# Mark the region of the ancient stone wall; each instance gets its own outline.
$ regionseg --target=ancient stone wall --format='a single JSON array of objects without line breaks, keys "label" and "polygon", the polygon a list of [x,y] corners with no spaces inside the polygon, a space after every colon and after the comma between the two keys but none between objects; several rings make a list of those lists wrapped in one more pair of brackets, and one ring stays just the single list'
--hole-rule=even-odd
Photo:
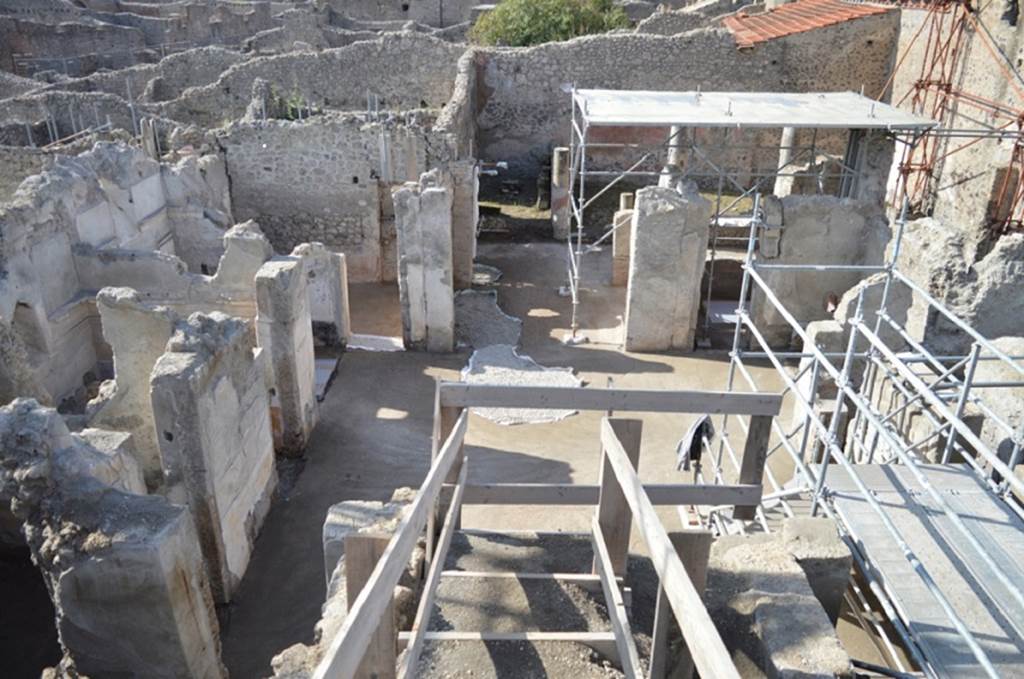
[{"label": "ancient stone wall", "polygon": [[[297,94],[318,107],[334,110],[366,110],[368,92],[377,96],[381,108],[395,110],[422,108],[438,108],[450,98],[455,77],[456,63],[465,49],[431,37],[414,34],[385,35],[378,39],[320,52],[298,52],[276,56],[256,58],[229,68],[215,83],[191,89],[178,99],[160,106],[159,111],[164,117],[214,127],[242,116],[251,98],[254,83],[257,78],[268,81],[277,95],[286,98]],[[323,73],[331,73],[332,77],[323,77]]]},{"label": "ancient stone wall", "polygon": [[229,67],[245,61],[246,57],[237,52],[218,47],[204,47],[172,54],[155,64],[143,64],[113,72],[96,73],[44,88],[50,90],[89,92],[104,92],[137,102],[159,102],[177,98],[187,88],[200,86],[213,82]]},{"label": "ancient stone wall", "polygon": [[[214,191],[195,188],[206,182],[199,171],[187,177],[187,170],[168,169],[166,179],[160,165],[135,148],[101,142],[91,153],[58,160],[52,169],[27,181],[11,203],[0,205],[0,248],[0,323],[14,327],[40,383],[57,401],[83,387],[83,375],[95,380],[96,363],[105,353],[92,297],[102,277],[98,272],[109,264],[116,271],[118,261],[135,262],[141,255],[156,260],[174,253],[172,208],[188,213]],[[176,276],[186,265],[174,257],[166,265]],[[148,271],[150,286],[155,282],[158,268]],[[108,251],[112,249],[135,253],[118,257]],[[222,199],[210,208],[226,207]]]},{"label": "ancient stone wall", "polygon": [[315,393],[315,359],[310,296],[307,285],[308,273],[304,260],[294,256],[276,258],[262,266],[255,276],[258,312],[256,321],[260,347],[267,353],[273,377],[274,391],[273,407],[278,419],[276,448],[286,456],[297,457],[301,455],[317,421],[318,409]]},{"label": "ancient stone wall", "polygon": [[451,352],[454,346],[454,299],[452,265],[452,189],[444,185],[436,171],[423,175],[418,183],[408,183],[393,192],[398,243],[399,286],[404,344],[407,349],[424,350],[434,352]]},{"label": "ancient stone wall", "polygon": [[227,676],[219,657],[219,629],[209,585],[190,512],[164,497],[140,495],[128,468],[118,465],[116,449],[103,449],[99,435],[71,436],[61,417],[52,409],[41,408],[32,400],[20,399],[0,409],[0,450],[5,464],[0,465],[0,500],[22,523],[22,531],[53,600],[60,642],[66,658],[62,664],[83,676],[128,676],[221,678]]},{"label": "ancient stone wall", "polygon": [[37,174],[52,165],[54,158],[52,154],[37,148],[10,146],[0,146],[0,203],[10,200],[19,186],[28,176]]},{"label": "ancient stone wall", "polygon": [[63,23],[56,25],[5,16],[0,16],[0,68],[15,73],[24,71],[16,62],[15,55],[24,55],[34,58],[30,71],[51,70],[72,75],[77,75],[92,71],[101,66],[108,68],[123,68],[135,63],[132,50],[143,49],[146,43],[145,33],[135,28],[91,23]]},{"label": "ancient stone wall", "polygon": [[898,13],[892,12],[765,42],[749,49],[738,50],[728,30],[711,28],[670,37],[640,34],[607,34],[523,49],[482,49],[477,80],[479,158],[490,161],[508,160],[514,173],[533,175],[548,157],[553,147],[567,144],[570,101],[562,86],[664,90],[812,91],[880,89],[886,79],[897,30]]},{"label": "ancient stone wall", "polygon": [[425,171],[433,158],[448,151],[432,140],[429,117],[403,122],[368,123],[360,116],[330,115],[302,121],[274,121],[233,124],[218,138],[226,156],[233,202],[238,217],[258,220],[278,252],[287,252],[304,241],[317,241],[346,254],[350,281],[378,280],[382,274],[382,254],[386,247],[381,225],[382,192]]},{"label": "ancient stone wall", "polygon": [[[997,193],[1012,151],[1012,141],[981,140],[950,155],[935,168],[935,186],[940,187],[935,197],[933,216],[944,223],[954,224],[968,231],[973,242],[985,238],[985,224],[992,211],[993,194]],[[967,92],[1004,105],[1011,111],[1024,107],[1024,91],[1019,82],[1008,78],[985,44],[987,40],[978,32],[968,30],[965,35],[965,47],[962,52],[964,65],[956,81]],[[905,8],[901,11],[898,51],[903,62],[895,73],[891,90],[891,100],[906,110],[912,109],[913,85],[922,75],[922,65],[928,44],[929,28],[925,25],[928,15],[927,9]],[[1010,22],[1004,4],[992,3],[979,8],[979,20],[987,27],[999,48],[1015,65],[1024,54],[1024,22]],[[960,115],[954,118],[952,127],[977,128],[976,121],[987,116],[969,103],[958,107]],[[997,127],[1009,122],[1008,118],[994,118],[987,121]],[[951,150],[966,141],[953,139],[942,149]]]},{"label": "ancient stone wall", "polygon": [[447,136],[457,159],[475,159],[477,150],[476,104],[477,96],[477,58],[475,50],[469,49],[458,59],[453,90],[450,98],[437,118],[434,129],[438,136]]},{"label": "ancient stone wall", "polygon": [[680,190],[660,187],[647,187],[637,192],[630,232],[630,260],[624,324],[624,350],[629,351],[693,351],[700,304],[700,283],[708,248],[709,219],[712,211],[711,202],[700,196],[695,185],[690,182]]},{"label": "ancient stone wall", "polygon": [[[880,265],[883,261],[885,247],[891,232],[878,204],[824,196],[790,196],[782,199],[782,228],[778,257],[761,259],[767,263]],[[838,271],[827,272],[774,270],[762,272],[762,277],[791,314],[802,323],[831,318],[827,302],[830,294],[838,298],[865,277],[864,272]],[[790,342],[791,328],[765,298],[759,287],[754,287],[750,311],[755,322],[770,344],[784,347]]]},{"label": "ancient stone wall", "polygon": [[[1024,330],[1022,319],[1024,292],[1024,234],[1017,233],[1004,236],[989,248],[979,248],[974,233],[958,224],[948,224],[929,217],[907,223],[897,266],[900,271],[926,290],[962,320],[986,337],[1019,336]],[[918,294],[908,317],[908,330],[915,339],[924,340],[926,345],[939,354],[967,353],[972,340],[927,304]]]},{"label": "ancient stone wall", "polygon": [[479,3],[474,0],[328,0],[327,4],[333,13],[358,20],[379,21],[412,21],[432,27],[447,27],[471,20],[472,8]]}]

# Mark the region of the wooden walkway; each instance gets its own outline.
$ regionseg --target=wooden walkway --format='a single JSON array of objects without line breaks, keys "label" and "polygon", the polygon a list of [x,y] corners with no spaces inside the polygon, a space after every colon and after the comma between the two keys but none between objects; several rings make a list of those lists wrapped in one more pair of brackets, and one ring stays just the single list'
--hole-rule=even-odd
[{"label": "wooden walkway", "polygon": [[[898,530],[978,641],[999,673],[1006,677],[1024,677],[1024,610],[906,468],[901,465],[859,465],[856,471],[897,526]],[[861,496],[847,473],[838,466],[829,466],[826,484],[833,495],[834,507],[883,586],[938,677],[956,678],[985,676],[984,671],[873,510]],[[966,465],[921,465],[926,478],[964,522],[1002,570],[1018,588],[1024,588],[1024,523],[1005,503],[988,491]]]}]

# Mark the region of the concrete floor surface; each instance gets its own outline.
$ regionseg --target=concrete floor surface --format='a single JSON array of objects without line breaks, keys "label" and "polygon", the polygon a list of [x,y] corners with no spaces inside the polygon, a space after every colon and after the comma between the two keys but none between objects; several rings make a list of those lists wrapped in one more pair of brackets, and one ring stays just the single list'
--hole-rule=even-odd
[{"label": "concrete floor surface", "polygon": [[[320,419],[305,455],[305,467],[289,493],[276,501],[258,539],[250,566],[233,604],[227,609],[222,634],[225,662],[233,677],[258,677],[268,675],[270,658],[291,644],[311,641],[325,593],[320,529],[329,505],[349,499],[387,500],[396,486],[419,486],[429,467],[434,379],[456,379],[469,354],[381,353],[354,351],[343,355],[338,375],[320,408]],[[587,384],[604,387],[611,376],[616,387],[656,389],[725,390],[728,359],[723,353],[676,355],[623,354],[616,346],[624,304],[624,288],[610,288],[610,248],[586,257],[580,323],[591,343],[568,347],[560,341],[569,326],[571,303],[557,293],[565,278],[564,243],[480,243],[477,260],[500,268],[505,274],[496,286],[500,308],[524,321],[521,351],[546,366],[572,366]],[[470,479],[477,482],[597,483],[600,462],[599,425],[604,413],[588,411],[554,423],[505,427],[473,415],[467,435]],[[593,508],[509,507],[466,507],[463,527],[587,531]],[[688,415],[643,414],[644,432],[639,475],[648,482],[683,482],[690,476],[675,470],[675,446],[694,418]],[[399,309],[395,287],[363,284],[350,288],[354,329],[362,333],[393,334]],[[781,384],[772,368],[753,368],[762,390],[779,389]],[[668,507],[662,515],[670,529],[680,524]],[[644,552],[634,531],[632,550]]]}]

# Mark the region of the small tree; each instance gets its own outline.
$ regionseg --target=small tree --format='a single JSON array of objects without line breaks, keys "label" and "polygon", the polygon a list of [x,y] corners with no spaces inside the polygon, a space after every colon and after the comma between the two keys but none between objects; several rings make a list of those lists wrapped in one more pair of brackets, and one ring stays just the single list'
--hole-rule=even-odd
[{"label": "small tree", "polygon": [[470,35],[473,42],[483,45],[508,46],[527,46],[570,39],[575,37],[629,27],[630,21],[621,7],[613,5],[612,0],[504,0],[492,10],[481,17],[473,27]]}]

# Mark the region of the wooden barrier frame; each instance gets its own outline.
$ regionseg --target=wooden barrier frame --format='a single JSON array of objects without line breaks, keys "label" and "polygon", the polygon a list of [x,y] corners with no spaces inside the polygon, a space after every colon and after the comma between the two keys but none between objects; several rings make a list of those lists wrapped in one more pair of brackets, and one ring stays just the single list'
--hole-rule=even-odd
[{"label": "wooden barrier frame", "polygon": [[[702,677],[714,677],[718,679],[739,679],[740,675],[706,609],[700,595],[643,488],[628,450],[639,437],[640,421],[603,418],[601,433],[604,467],[613,473],[603,476],[601,502],[616,508],[623,499],[627,509],[615,519],[628,527],[634,518],[660,580],[660,589],[674,614],[694,664]],[[624,559],[628,552],[629,531],[610,536],[603,532],[600,517],[605,514],[599,504],[598,515],[594,522],[594,541],[603,543],[599,572],[607,592],[616,585],[610,578],[611,565],[617,558]],[[619,649],[632,642],[632,636],[628,626],[617,625],[612,614],[613,600],[607,601]],[[633,658],[619,651],[626,677],[640,676],[641,669],[638,663],[629,668]],[[663,655],[666,649],[652,649],[652,655]],[[664,635],[661,643],[668,643]],[[625,433],[626,441],[619,439]]]},{"label": "wooden barrier frame", "polygon": [[350,604],[347,616],[328,648],[323,659],[313,674],[314,679],[351,679],[355,674],[382,617],[392,602],[394,590],[407,566],[421,534],[426,526],[430,512],[439,495],[443,481],[461,453],[468,422],[468,413],[463,410],[436,456],[424,482],[404,516],[384,553],[378,561],[370,577],[354,602]]},{"label": "wooden barrier frame", "polygon": [[[628,548],[630,517],[635,515],[661,581],[661,587],[702,676],[730,679],[739,676],[697,592],[654,510],[654,504],[735,505],[738,512],[759,505],[767,439],[758,432],[781,410],[781,394],[540,387],[516,387],[439,382],[435,394],[430,470],[392,538],[362,588],[313,675],[314,679],[353,679],[386,613],[391,607],[394,590],[424,529],[427,534],[427,576],[411,632],[397,635],[398,645],[408,647],[398,676],[413,677],[424,642],[445,639],[574,641],[587,644],[619,661],[628,676],[639,677],[639,666],[625,611],[625,598],[619,588]],[[594,569],[606,598],[614,633],[543,633],[427,632],[437,588],[454,531],[459,530],[462,504],[509,504],[598,505],[591,537],[595,547]],[[737,485],[641,484],[620,437],[639,454],[640,421],[603,418],[601,433],[603,456],[600,486],[552,484],[467,484],[463,449],[470,407],[548,408],[607,411],[733,414],[750,415],[753,419],[745,450],[740,481]],[[380,648],[375,648],[375,663],[382,662]]]}]

